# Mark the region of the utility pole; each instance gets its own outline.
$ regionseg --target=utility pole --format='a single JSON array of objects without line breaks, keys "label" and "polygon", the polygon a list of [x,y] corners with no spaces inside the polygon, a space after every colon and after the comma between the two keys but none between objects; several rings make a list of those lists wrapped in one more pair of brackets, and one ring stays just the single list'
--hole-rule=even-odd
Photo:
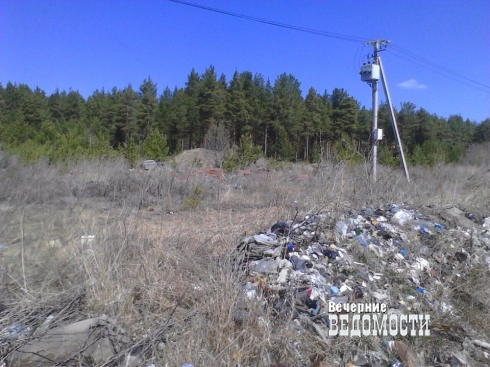
[{"label": "utility pole", "polygon": [[401,143],[396,123],[395,115],[392,106],[384,71],[382,65],[381,58],[378,53],[385,50],[390,41],[378,39],[376,40],[366,42],[366,45],[373,45],[372,63],[363,64],[360,72],[362,81],[366,82],[372,88],[372,121],[371,144],[371,174],[374,182],[376,182],[377,177],[377,149],[378,143],[382,138],[383,134],[382,129],[378,129],[377,125],[378,115],[378,81],[381,77],[383,83],[384,91],[387,98],[391,114],[390,114],[392,125],[396,139],[402,164],[407,180],[410,181]]}]

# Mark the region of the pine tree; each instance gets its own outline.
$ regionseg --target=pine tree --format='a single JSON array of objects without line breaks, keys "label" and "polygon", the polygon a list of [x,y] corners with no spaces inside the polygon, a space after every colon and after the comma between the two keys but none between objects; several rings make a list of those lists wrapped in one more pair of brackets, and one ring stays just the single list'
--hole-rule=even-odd
[{"label": "pine tree", "polygon": [[304,154],[303,159],[308,160],[310,159],[310,150],[311,142],[314,142],[316,137],[322,138],[321,137],[328,129],[329,117],[328,119],[327,109],[324,103],[322,96],[317,93],[315,89],[311,86],[305,99],[305,113],[303,121],[303,130],[301,135],[304,140],[303,151],[304,149]]},{"label": "pine tree", "polygon": [[196,139],[201,146],[204,142],[204,137],[208,129],[213,123],[218,124],[224,122],[225,102],[225,92],[223,82],[223,78],[221,78],[219,83],[216,79],[216,74],[213,66],[210,66],[205,72],[202,79],[202,86],[199,95],[199,112],[200,120],[199,127],[196,131]]},{"label": "pine tree", "polygon": [[476,126],[473,141],[477,142],[478,143],[486,142],[490,141],[490,118],[487,118],[478,125]]},{"label": "pine tree", "polygon": [[136,106],[137,114],[137,122],[140,136],[145,138],[153,126],[155,119],[157,107],[157,87],[155,83],[149,78],[144,80],[142,85],[140,87],[140,98],[139,98]]},{"label": "pine tree", "polygon": [[141,154],[144,158],[148,159],[152,159],[156,161],[165,161],[168,157],[168,153],[167,138],[164,134],[160,133],[157,128],[153,128],[149,131],[148,135],[141,145]]},{"label": "pine tree", "polygon": [[[299,142],[301,138],[302,124],[304,113],[304,102],[301,94],[300,83],[293,75],[284,73],[279,76],[276,80],[273,89],[273,97],[274,123],[276,133],[275,148],[276,152],[283,152],[279,155],[284,159],[290,159],[298,155]],[[288,154],[291,148],[295,154],[292,155]],[[283,147],[281,147],[282,144],[287,144]]]},{"label": "pine tree", "polygon": [[121,91],[114,87],[106,103],[105,119],[109,129],[109,134],[112,140],[112,145],[117,148],[128,142],[131,137],[137,142],[140,136],[136,118],[137,93],[133,89],[131,85],[129,85]]},{"label": "pine tree", "polygon": [[187,136],[188,149],[192,149],[195,145],[195,130],[199,128],[199,104],[198,100],[200,92],[201,84],[200,78],[193,68],[189,75],[185,90],[186,94],[186,124],[184,127],[184,131]]},{"label": "pine tree", "polygon": [[66,97],[62,99],[62,103],[64,104],[63,109],[63,116],[65,121],[73,120],[77,121],[81,120],[84,114],[85,105],[85,101],[82,95],[77,91],[70,90],[66,96]]},{"label": "pine tree", "polygon": [[271,132],[273,124],[273,104],[272,106],[273,96],[272,87],[269,80],[265,81],[261,74],[256,74],[253,79],[252,108],[252,117],[255,120],[253,124],[254,128],[254,144],[258,145],[263,147],[262,152],[267,156],[270,152],[270,147],[272,143],[272,138],[273,134]]},{"label": "pine tree", "polygon": [[332,116],[331,114],[333,132],[332,137],[335,140],[339,140],[342,135],[345,134],[352,137],[358,128],[358,115],[359,107],[357,102],[351,97],[348,94],[344,89],[336,89],[333,90],[331,98],[332,104]]},{"label": "pine tree", "polygon": [[241,82],[239,76],[239,74],[236,70],[231,80],[229,88],[227,89],[226,100],[226,109],[225,113],[227,124],[231,131],[231,135],[233,139],[233,144],[237,143],[237,139],[239,139],[239,133],[241,129],[243,123],[241,122],[245,119],[243,115],[245,111],[244,108],[244,96],[242,91]]},{"label": "pine tree", "polygon": [[124,156],[128,161],[133,168],[136,167],[136,164],[139,158],[139,145],[136,143],[134,138],[130,136],[127,142],[125,142],[123,146],[119,148],[122,152]]}]

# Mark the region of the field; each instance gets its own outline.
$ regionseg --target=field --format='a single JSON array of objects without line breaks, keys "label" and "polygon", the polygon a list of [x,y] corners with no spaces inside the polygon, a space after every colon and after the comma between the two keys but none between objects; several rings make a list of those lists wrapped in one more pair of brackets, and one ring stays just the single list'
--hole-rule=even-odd
[{"label": "field", "polygon": [[[411,183],[406,181],[400,170],[378,166],[378,181],[374,184],[369,178],[367,164],[351,167],[339,162],[325,161],[315,165],[260,162],[246,170],[225,175],[223,180],[201,170],[208,164],[202,159],[175,159],[153,170],[132,169],[122,160],[81,162],[48,166],[45,162],[23,167],[14,157],[0,153],[0,303],[0,328],[4,330],[13,324],[38,326],[50,315],[57,315],[52,327],[105,314],[116,318],[132,341],[118,353],[122,356],[138,350],[147,362],[159,366],[179,366],[190,361],[196,366],[263,366],[266,352],[276,362],[293,366],[299,363],[288,347],[292,339],[309,346],[311,353],[324,352],[326,348],[306,335],[295,336],[283,326],[265,327],[256,321],[238,325],[233,318],[242,279],[232,271],[228,257],[243,235],[263,231],[276,222],[319,212],[329,212],[334,218],[349,210],[387,208],[394,203],[434,211],[449,205],[455,205],[478,221],[490,216],[490,146],[474,146],[464,161],[456,165],[440,165],[430,168],[410,167]],[[348,339],[329,347],[331,353],[341,353],[344,364],[352,347],[368,349],[373,341]],[[5,358],[18,346],[18,340],[0,344],[0,351]],[[258,316],[270,317],[266,311],[257,309]],[[488,308],[481,314],[488,315]]]}]

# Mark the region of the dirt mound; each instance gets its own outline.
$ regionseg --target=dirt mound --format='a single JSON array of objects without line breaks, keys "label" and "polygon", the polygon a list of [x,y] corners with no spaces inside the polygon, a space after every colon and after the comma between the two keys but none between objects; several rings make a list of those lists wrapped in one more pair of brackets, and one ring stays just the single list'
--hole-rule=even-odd
[{"label": "dirt mound", "polygon": [[214,166],[216,151],[200,148],[189,150],[184,151],[178,155],[174,159],[175,163],[177,164],[179,168],[187,168],[191,167],[200,168],[214,168]]}]

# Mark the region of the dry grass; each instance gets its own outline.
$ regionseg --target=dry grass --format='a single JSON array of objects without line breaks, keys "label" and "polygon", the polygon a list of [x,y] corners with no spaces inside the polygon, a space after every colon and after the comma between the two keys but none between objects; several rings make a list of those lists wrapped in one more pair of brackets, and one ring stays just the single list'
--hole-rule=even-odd
[{"label": "dry grass", "polygon": [[[439,206],[454,204],[481,217],[490,215],[490,160],[451,166],[438,166],[431,169],[416,167],[410,170],[412,182],[408,184],[401,172],[385,167],[379,167],[377,184],[368,179],[367,165],[352,167],[327,162],[314,166],[291,165],[281,171],[258,171],[249,176],[230,175],[222,182],[204,177],[175,178],[169,163],[164,169],[149,172],[131,171],[123,161],[101,162],[84,162],[62,167],[50,166],[43,163],[23,168],[13,157],[0,156],[0,243],[8,246],[0,250],[1,274],[0,298],[7,309],[0,314],[0,324],[3,328],[15,322],[37,326],[51,313],[59,313],[58,323],[68,320],[78,320],[103,313],[118,317],[136,344],[144,345],[144,357],[158,365],[179,365],[190,360],[195,365],[231,366],[237,363],[243,366],[261,366],[279,362],[297,365],[311,353],[325,351],[325,341],[275,322],[265,299],[249,307],[254,316],[243,324],[234,322],[234,313],[243,277],[233,272],[226,257],[246,231],[253,233],[265,229],[276,221],[322,210],[339,212],[364,206],[376,208],[392,203],[403,203],[415,206]],[[331,353],[347,350],[354,344],[366,349],[372,341],[337,340],[330,348]],[[202,190],[193,209],[183,211],[196,186]],[[94,242],[82,243],[80,237],[95,234]],[[9,351],[4,343],[4,354]],[[476,280],[483,274],[474,274]]]}]

